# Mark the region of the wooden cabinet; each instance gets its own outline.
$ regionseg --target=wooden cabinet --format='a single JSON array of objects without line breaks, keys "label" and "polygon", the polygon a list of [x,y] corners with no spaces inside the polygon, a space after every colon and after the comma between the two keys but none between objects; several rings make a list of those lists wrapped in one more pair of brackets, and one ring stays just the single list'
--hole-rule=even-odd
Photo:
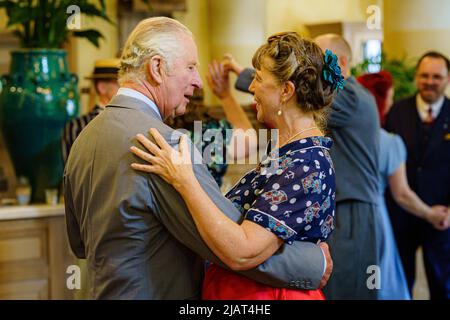
[{"label": "wooden cabinet", "polygon": [[8,220],[0,220],[0,299],[69,299],[73,298],[73,293],[66,288],[66,280],[68,276],[65,272],[68,266],[74,263],[67,241],[64,215],[55,215],[53,216]]}]

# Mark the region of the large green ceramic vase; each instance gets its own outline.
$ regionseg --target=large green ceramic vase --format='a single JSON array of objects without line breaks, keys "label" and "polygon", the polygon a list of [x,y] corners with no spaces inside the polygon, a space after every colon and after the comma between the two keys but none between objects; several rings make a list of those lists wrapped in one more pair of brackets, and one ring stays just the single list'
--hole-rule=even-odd
[{"label": "large green ceramic vase", "polygon": [[10,68],[10,75],[1,77],[2,87],[0,98],[0,126],[3,131],[4,137],[14,165],[17,176],[27,176],[32,186],[32,202],[45,202],[45,188],[59,188],[62,180],[63,166],[61,147],[61,133],[66,122],[78,114],[78,100],[77,77],[68,72],[66,54],[65,50],[51,49],[27,49],[12,52],[12,60]]}]

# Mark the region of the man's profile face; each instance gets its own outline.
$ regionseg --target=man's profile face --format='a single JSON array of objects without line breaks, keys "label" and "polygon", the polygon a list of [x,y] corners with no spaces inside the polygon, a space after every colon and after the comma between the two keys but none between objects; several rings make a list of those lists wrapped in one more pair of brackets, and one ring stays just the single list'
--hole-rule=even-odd
[{"label": "man's profile face", "polygon": [[115,96],[120,86],[119,85],[117,80],[115,79],[106,79],[102,80],[97,80],[96,85],[96,90],[100,100],[104,100],[109,101]]},{"label": "man's profile face", "polygon": [[437,101],[444,93],[447,86],[449,82],[449,73],[447,69],[446,64],[444,60],[440,58],[429,57],[425,57],[421,62],[416,71],[415,82],[420,95],[425,102],[431,104]]},{"label": "man's profile face", "polygon": [[162,110],[164,118],[179,116],[185,113],[186,107],[196,88],[202,88],[202,82],[197,68],[198,64],[197,46],[192,38],[187,35],[180,35],[179,38],[182,43],[181,47],[183,51],[173,62],[167,74],[165,75],[163,83],[163,106]]}]

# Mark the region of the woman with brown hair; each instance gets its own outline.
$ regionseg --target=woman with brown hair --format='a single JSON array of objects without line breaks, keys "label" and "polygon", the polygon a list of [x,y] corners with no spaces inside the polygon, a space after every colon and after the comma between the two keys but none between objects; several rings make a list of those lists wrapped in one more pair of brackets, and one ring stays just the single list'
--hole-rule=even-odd
[{"label": "woman with brown hair", "polygon": [[[225,216],[209,198],[193,174],[191,161],[186,142],[186,135],[181,138],[179,151],[172,149],[155,129],[150,130],[159,147],[142,135],[138,135],[138,139],[151,153],[132,147],[132,152],[150,164],[131,164],[134,169],[160,175],[178,191],[183,198],[203,239],[219,258],[233,270],[247,270],[259,265],[276,252],[284,244],[288,245],[296,241],[308,241],[316,243],[326,240],[333,229],[335,198],[335,174],[329,151],[332,144],[331,138],[325,137],[321,126],[332,101],[335,90],[344,83],[334,55],[329,51],[324,55],[318,46],[293,32],[287,32],[270,36],[267,42],[258,49],[253,58],[256,75],[250,87],[257,105],[257,119],[261,122],[269,123],[279,130],[277,145],[254,169],[246,174],[225,196],[242,212],[243,220],[241,224],[236,224]],[[292,290],[267,287],[216,265],[210,265],[207,270],[204,282],[203,299],[306,299],[323,300],[324,296],[320,290]]]}]

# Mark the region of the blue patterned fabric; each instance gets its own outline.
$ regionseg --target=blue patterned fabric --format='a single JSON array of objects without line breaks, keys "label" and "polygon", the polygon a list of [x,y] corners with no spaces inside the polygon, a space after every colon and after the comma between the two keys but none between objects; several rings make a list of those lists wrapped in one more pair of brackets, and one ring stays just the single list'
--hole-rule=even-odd
[{"label": "blue patterned fabric", "polygon": [[335,191],[335,174],[333,165],[329,152],[332,142],[331,138],[325,137],[311,137],[290,143],[279,149],[274,150],[265,157],[257,167],[245,175],[226,195],[248,220],[252,221],[268,229],[289,244],[295,241],[307,241],[315,243],[326,240],[334,227]]},{"label": "blue patterned fabric", "polygon": [[[195,136],[193,128],[189,128],[188,134],[192,142],[196,145],[197,149],[202,150],[206,148],[212,152],[208,154],[205,160],[207,168],[215,180],[219,187],[222,186],[224,176],[228,168],[228,165],[225,160],[227,149],[231,139],[231,135],[227,133],[227,130],[231,130],[233,128],[230,122],[224,119],[217,120],[210,118],[206,121],[202,121],[202,135]],[[217,136],[221,139],[216,140]]]}]

